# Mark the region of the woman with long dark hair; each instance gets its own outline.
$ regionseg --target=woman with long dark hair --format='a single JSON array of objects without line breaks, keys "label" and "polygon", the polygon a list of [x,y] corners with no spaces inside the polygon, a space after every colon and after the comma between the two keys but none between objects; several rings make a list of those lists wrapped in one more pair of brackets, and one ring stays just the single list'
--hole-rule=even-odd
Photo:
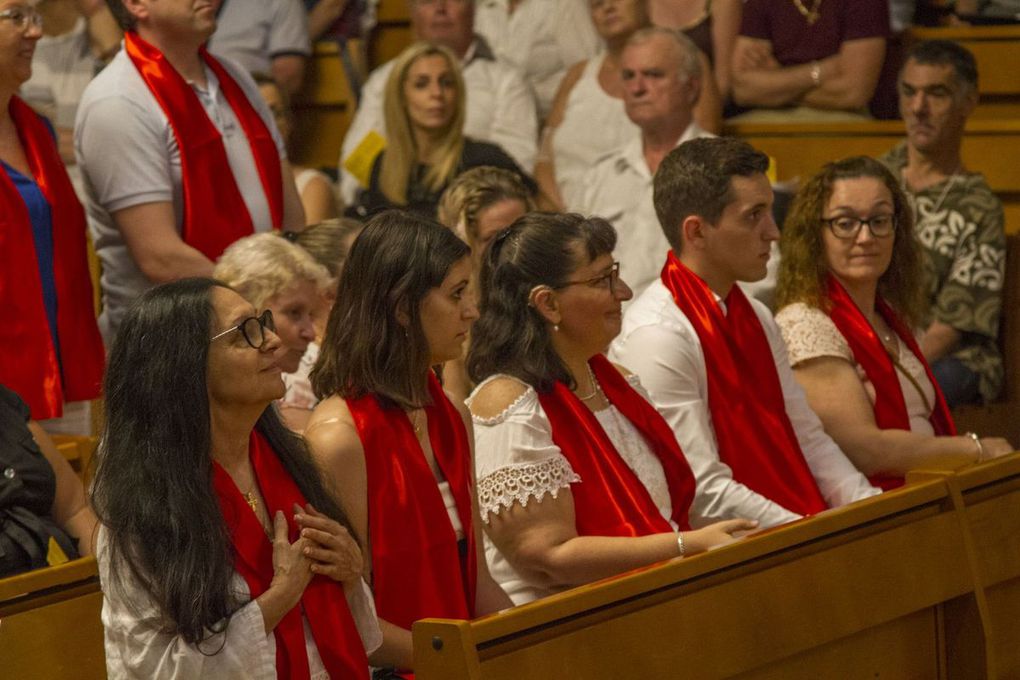
[{"label": "woman with long dark hair", "polygon": [[402,211],[387,211],[370,220],[353,245],[339,282],[342,293],[331,311],[320,356],[310,379],[320,401],[304,431],[313,451],[336,483],[360,544],[365,546],[365,576],[370,580],[385,642],[372,659],[374,665],[410,669],[413,664],[410,628],[413,621],[427,617],[467,619],[511,606],[511,602],[490,577],[481,553],[473,476],[471,423],[464,407],[452,404],[432,367],[457,358],[478,311],[468,284],[472,269],[469,248],[453,232],[430,220]]},{"label": "woman with long dark hair", "polygon": [[907,471],[931,465],[956,467],[1010,453],[1015,449],[1007,440],[969,433],[959,437],[944,397],[913,334],[924,316],[923,252],[915,236],[911,208],[895,176],[879,161],[861,155],[829,163],[805,184],[794,200],[783,231],[777,296],[780,312],[775,317],[789,349],[794,374],[828,433],[873,484],[888,489],[902,485]]},{"label": "woman with long dark hair", "polygon": [[279,365],[281,342],[274,332],[271,312],[259,313],[235,291],[212,279],[187,279],[148,290],[126,316],[112,348],[106,382],[106,418],[92,498],[102,526],[97,550],[103,586],[107,665],[111,677],[324,678],[368,677],[366,651],[378,645],[379,631],[360,574],[360,552],[341,508],[327,489],[301,440],[283,426],[271,403],[284,393]]},{"label": "woman with long dark hair", "polygon": [[[479,384],[468,403],[475,422],[478,492],[487,538],[486,555],[494,577],[517,604],[668,558],[697,553],[731,541],[733,533],[754,528],[756,523],[739,518],[711,524],[687,516],[695,493],[695,479],[672,430],[648,399],[633,375],[610,362],[601,354],[621,329],[621,303],[633,296],[611,256],[617,235],[605,220],[572,214],[531,213],[519,219],[491,244],[482,271],[482,316],[474,328],[467,371]],[[690,521],[703,527],[692,531]]]}]

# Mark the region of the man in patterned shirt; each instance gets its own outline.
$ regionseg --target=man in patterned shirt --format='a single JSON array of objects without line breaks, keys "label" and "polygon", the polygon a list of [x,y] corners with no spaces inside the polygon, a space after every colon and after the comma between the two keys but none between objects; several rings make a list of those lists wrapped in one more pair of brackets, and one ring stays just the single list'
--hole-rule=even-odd
[{"label": "man in patterned shirt", "polygon": [[994,399],[1002,389],[1003,365],[997,342],[1004,280],[1005,248],[1003,207],[980,173],[969,171],[962,162],[960,150],[965,123],[978,101],[977,72],[974,55],[954,42],[936,40],[918,44],[911,51],[899,77],[900,110],[906,126],[906,140],[881,158],[899,178],[914,206],[917,235],[925,250],[931,307],[928,324],[919,343],[951,407]]}]

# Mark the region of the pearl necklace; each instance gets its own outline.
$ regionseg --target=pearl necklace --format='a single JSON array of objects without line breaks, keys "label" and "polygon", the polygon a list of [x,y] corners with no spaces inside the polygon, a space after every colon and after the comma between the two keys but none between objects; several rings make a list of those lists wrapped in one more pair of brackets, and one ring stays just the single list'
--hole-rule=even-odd
[{"label": "pearl necklace", "polygon": [[591,399],[598,395],[601,391],[601,387],[596,379],[590,366],[586,364],[587,372],[592,386],[592,390],[590,394],[584,396],[574,393],[580,401],[586,401]]}]

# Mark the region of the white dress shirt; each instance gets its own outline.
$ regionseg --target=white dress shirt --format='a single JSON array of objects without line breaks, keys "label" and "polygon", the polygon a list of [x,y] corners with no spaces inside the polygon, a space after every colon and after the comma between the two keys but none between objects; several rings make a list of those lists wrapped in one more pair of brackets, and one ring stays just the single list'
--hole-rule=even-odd
[{"label": "white dress shirt", "polygon": [[[573,211],[604,218],[615,227],[618,239],[614,256],[620,263],[620,274],[637,296],[658,276],[670,248],[661,227],[653,205],[653,176],[644,157],[642,137],[639,130],[628,142],[603,158],[584,175],[579,205],[567,206]],[[677,142],[677,146],[691,139],[714,136],[691,122]]]},{"label": "white dress shirt", "polygon": [[[655,280],[626,311],[621,333],[611,346],[611,358],[639,375],[657,408],[674,430],[697,479],[697,492],[691,514],[699,523],[730,518],[755,519],[765,528],[799,518],[796,514],[734,480],[731,468],[720,460],[708,400],[708,381],[703,350],[694,327],[679,308],[661,280]],[[825,432],[818,417],[809,407],[804,392],[794,378],[780,331],[767,308],[752,298],[751,304],[763,327],[775,362],[784,398],[784,406],[808,465],[828,506],[835,507],[880,493],[854,466]]]},{"label": "white dress shirt", "polygon": [[[512,157],[525,172],[531,173],[536,156],[538,127],[535,101],[531,91],[518,70],[503,60],[495,58],[484,40],[475,39],[465,56],[462,73],[466,90],[464,134],[474,139],[498,145]],[[369,132],[374,131],[385,138],[384,101],[385,86],[394,65],[392,60],[373,70],[363,87],[357,111],[345,136],[341,150],[339,172],[341,197],[346,205],[354,203],[360,185],[357,179],[342,166],[344,162],[358,146]]]},{"label": "white dress shirt", "polygon": [[477,33],[484,36],[498,57],[514,65],[522,71],[527,82],[531,85],[538,103],[540,115],[543,119],[548,115],[560,83],[567,70],[574,64],[594,56],[602,44],[592,22],[588,3],[584,0],[524,0],[510,13],[509,0],[476,0],[475,25]]}]

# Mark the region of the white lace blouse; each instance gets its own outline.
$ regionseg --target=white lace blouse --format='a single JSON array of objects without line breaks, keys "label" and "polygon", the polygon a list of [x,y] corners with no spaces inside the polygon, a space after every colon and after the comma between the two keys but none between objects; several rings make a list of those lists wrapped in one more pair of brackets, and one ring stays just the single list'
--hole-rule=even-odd
[{"label": "white lace blouse", "polygon": [[[854,367],[870,402],[874,405],[876,397],[875,389],[862,368],[855,360],[852,351],[845,338],[827,314],[820,310],[802,303],[795,303],[782,308],[775,318],[788,347],[791,366],[795,367],[799,364],[814,358],[833,357],[845,360]],[[897,337],[898,352],[897,361],[910,376],[906,377],[901,369],[897,369],[897,375],[909,417],[911,431],[922,434],[934,435],[934,430],[929,420],[935,399],[934,389],[921,362],[904,342]]]},{"label": "white lace blouse", "polygon": [[[546,495],[556,498],[561,489],[585,482],[572,468],[552,439],[551,425],[533,388],[529,388],[500,414],[492,418],[473,417],[475,442],[475,461],[479,510],[484,522],[488,524],[491,514],[498,514],[516,504],[527,506],[529,502],[541,502]],[[623,459],[645,486],[660,513],[669,521],[672,507],[667,481],[661,464],[640,433],[613,405],[595,413],[596,418]],[[491,574],[517,605],[549,595],[554,591],[526,582],[485,535],[484,540],[485,554]],[[626,379],[643,397],[648,398],[635,375]],[[500,376],[493,376],[480,384],[467,401],[469,407],[473,397],[487,382]]]}]

